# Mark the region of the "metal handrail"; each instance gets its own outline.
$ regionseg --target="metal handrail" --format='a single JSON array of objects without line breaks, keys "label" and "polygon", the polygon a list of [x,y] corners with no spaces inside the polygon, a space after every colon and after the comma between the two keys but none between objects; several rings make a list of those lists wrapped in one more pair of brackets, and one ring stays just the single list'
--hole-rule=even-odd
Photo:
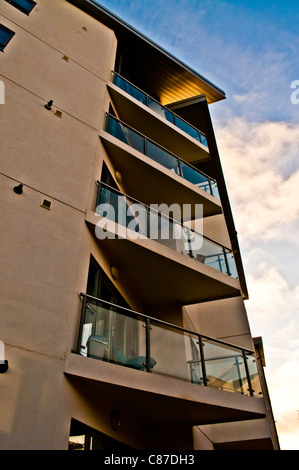
[{"label": "metal handrail", "polygon": [[206,335],[199,334],[199,333],[170,323],[142,313],[123,306],[118,305],[108,301],[103,300],[85,293],[81,292],[78,296],[83,297],[96,301],[109,305],[111,307],[120,309],[145,319],[162,324],[164,326],[178,330],[192,335],[199,336],[207,341],[213,341],[222,345],[225,346],[237,349],[244,352],[249,355],[253,355],[254,351],[247,348],[243,348],[234,344]]}]

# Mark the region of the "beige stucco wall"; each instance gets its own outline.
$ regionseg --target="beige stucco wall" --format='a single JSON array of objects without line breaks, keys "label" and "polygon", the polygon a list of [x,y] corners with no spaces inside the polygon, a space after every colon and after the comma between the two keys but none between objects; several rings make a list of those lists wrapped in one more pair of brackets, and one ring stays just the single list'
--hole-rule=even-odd
[{"label": "beige stucco wall", "polygon": [[[1,341],[4,341],[6,358],[9,363],[8,372],[1,377],[1,408],[3,412],[0,425],[1,449],[46,449],[65,448],[72,412],[69,408],[64,413],[62,405],[66,391],[63,372],[64,354],[76,344],[81,302],[78,294],[86,289],[87,271],[93,244],[85,224],[85,213],[98,168],[95,161],[99,145],[99,134],[107,104],[106,82],[114,63],[116,44],[115,33],[63,0],[40,0],[30,15],[25,15],[4,1],[0,4],[1,23],[14,31],[15,35],[1,56],[1,79],[5,86],[5,105],[1,105],[0,139],[1,143],[0,170],[0,195],[2,233],[0,250],[1,318]],[[58,412],[65,434],[60,439],[55,438]],[[40,207],[43,196],[52,202],[51,211]],[[15,194],[12,187],[23,183],[23,195]],[[55,102],[50,112],[43,107],[51,99]],[[62,112],[61,117],[55,115],[56,108]],[[63,60],[63,55],[68,56],[68,61]]]},{"label": "beige stucco wall", "polygon": [[254,350],[247,316],[244,302],[241,296],[230,299],[225,299],[184,307],[184,324],[186,328],[193,326],[196,330],[202,334],[223,340],[241,347],[247,348]]}]

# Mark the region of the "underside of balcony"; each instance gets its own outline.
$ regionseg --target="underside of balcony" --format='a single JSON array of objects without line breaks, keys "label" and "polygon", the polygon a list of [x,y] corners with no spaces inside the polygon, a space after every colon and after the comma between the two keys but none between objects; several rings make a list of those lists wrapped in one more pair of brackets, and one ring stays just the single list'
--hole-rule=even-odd
[{"label": "underside of balcony", "polygon": [[[106,227],[107,232],[105,239],[98,239],[98,246],[111,266],[117,269],[118,281],[121,285],[144,305],[150,306],[161,305],[184,305],[238,296],[240,295],[240,285],[238,280],[205,264],[176,251],[154,240],[144,237],[140,237],[134,240],[133,237],[125,238],[127,234],[126,229],[108,221]],[[86,221],[94,238],[96,225],[102,217],[91,212],[87,212]],[[115,239],[115,233],[124,235],[123,239]]]},{"label": "underside of balcony", "polygon": [[97,397],[97,407],[101,396],[105,397],[119,409],[123,409],[137,420],[150,424],[168,422],[187,423],[191,425],[199,425],[230,422],[263,418],[265,414],[263,400],[189,383],[171,378],[161,376],[157,374],[149,374],[74,354],[69,354],[66,359],[64,372],[78,393],[81,391],[86,400],[86,391],[88,390],[91,397]]}]

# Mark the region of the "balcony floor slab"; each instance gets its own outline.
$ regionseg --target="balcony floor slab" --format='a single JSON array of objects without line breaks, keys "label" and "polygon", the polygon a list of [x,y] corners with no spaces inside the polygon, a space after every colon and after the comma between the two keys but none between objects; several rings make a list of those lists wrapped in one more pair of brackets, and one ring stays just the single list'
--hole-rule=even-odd
[{"label": "balcony floor slab", "polygon": [[75,387],[87,386],[97,394],[106,398],[120,409],[125,409],[127,413],[139,420],[148,423],[177,422],[198,425],[239,421],[264,418],[265,414],[264,402],[260,399],[193,384],[169,377],[142,372],[102,361],[70,353],[66,358],[64,372]]}]

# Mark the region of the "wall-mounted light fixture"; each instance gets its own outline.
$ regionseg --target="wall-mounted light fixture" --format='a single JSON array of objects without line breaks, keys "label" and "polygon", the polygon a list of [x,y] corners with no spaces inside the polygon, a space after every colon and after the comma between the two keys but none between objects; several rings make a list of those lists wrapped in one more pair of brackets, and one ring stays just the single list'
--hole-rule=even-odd
[{"label": "wall-mounted light fixture", "polygon": [[8,361],[4,359],[5,355],[5,347],[4,342],[0,340],[0,373],[5,373],[8,369]]},{"label": "wall-mounted light fixture", "polygon": [[114,280],[118,280],[119,276],[119,273],[118,268],[112,265],[110,268],[111,274]]},{"label": "wall-mounted light fixture", "polygon": [[20,184],[14,187],[13,189],[16,194],[22,194],[23,192],[23,185],[21,182]]},{"label": "wall-mounted light fixture", "polygon": [[8,368],[8,361],[6,360],[2,361],[0,361],[0,373],[4,373],[7,372]]},{"label": "wall-mounted light fixture", "polygon": [[121,183],[122,181],[122,175],[118,170],[115,172],[115,176],[118,183]]},{"label": "wall-mounted light fixture", "polygon": [[51,110],[53,104],[53,100],[50,100],[46,105],[45,103],[45,107],[47,110]]}]

